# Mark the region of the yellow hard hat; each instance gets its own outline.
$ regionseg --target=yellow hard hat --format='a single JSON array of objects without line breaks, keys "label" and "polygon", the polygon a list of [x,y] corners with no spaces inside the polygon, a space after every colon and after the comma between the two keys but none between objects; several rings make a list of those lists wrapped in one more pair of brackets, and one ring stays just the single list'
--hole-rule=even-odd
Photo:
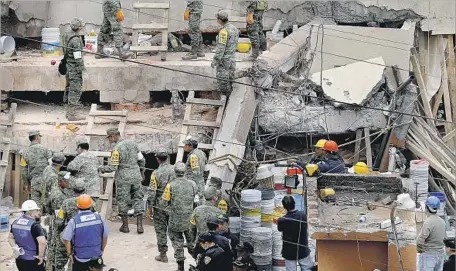
[{"label": "yellow hard hat", "polygon": [[326,139],[320,139],[314,146],[314,147],[319,148],[323,148],[325,144],[327,141]]},{"label": "yellow hard hat", "polygon": [[357,174],[365,174],[369,172],[369,169],[367,165],[363,162],[359,162],[354,165],[354,172]]}]

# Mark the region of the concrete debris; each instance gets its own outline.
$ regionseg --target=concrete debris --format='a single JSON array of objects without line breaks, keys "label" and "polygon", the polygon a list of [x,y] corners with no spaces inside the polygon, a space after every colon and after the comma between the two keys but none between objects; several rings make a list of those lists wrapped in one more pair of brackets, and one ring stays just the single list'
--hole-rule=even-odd
[{"label": "concrete debris", "polygon": [[389,196],[381,200],[382,204],[387,205],[393,202],[392,198],[390,197],[392,196]]},{"label": "concrete debris", "polygon": [[335,100],[352,104],[359,104],[364,105],[374,93],[376,93],[385,82],[384,76],[385,64],[382,57],[376,58],[358,62],[341,67],[325,70],[322,72],[315,73],[311,76],[311,80],[319,85],[322,78],[321,86],[325,96]]},{"label": "concrete debris", "polygon": [[[380,223],[380,227],[381,229],[385,229],[391,227],[392,225],[392,223],[390,219],[386,220]],[[399,217],[395,217],[394,221],[396,225],[402,223],[402,221]]]}]

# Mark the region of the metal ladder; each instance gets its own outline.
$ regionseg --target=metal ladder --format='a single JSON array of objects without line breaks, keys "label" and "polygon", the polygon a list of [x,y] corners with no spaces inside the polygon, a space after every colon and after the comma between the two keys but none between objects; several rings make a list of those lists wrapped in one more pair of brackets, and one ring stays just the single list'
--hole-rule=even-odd
[{"label": "metal ladder", "polygon": [[[189,91],[189,94],[186,100],[186,106],[184,118],[182,125],[181,133],[176,160],[178,162],[182,161],[184,152],[184,146],[182,142],[187,138],[188,134],[188,129],[190,126],[207,127],[213,128],[214,130],[211,143],[202,143],[198,144],[198,149],[207,150],[211,153],[214,147],[215,140],[217,137],[224,113],[226,104],[226,96],[222,94],[220,100],[204,99],[199,98],[195,98],[195,91]],[[194,105],[205,105],[218,107],[218,110],[215,122],[191,120],[191,112]]]},{"label": "metal ladder", "polygon": [[[166,55],[168,48],[168,39],[169,17],[169,10],[170,6],[169,2],[167,3],[134,3],[133,7],[136,11],[136,24],[132,24],[133,34],[133,44],[130,48],[130,51],[133,52],[133,58],[137,58],[137,52],[160,52],[162,61],[166,61]],[[162,32],[162,42],[161,46],[139,46],[138,41],[139,33],[144,31],[155,32]],[[152,22],[145,24],[141,24],[139,18],[141,9],[158,10],[163,10],[164,15],[161,17],[163,21],[159,22]]]}]

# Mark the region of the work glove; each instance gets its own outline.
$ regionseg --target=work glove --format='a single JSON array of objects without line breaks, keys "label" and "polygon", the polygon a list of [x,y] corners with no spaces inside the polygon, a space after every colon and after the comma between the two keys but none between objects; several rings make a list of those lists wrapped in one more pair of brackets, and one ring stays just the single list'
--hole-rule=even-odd
[{"label": "work glove", "polygon": [[124,14],[122,10],[120,8],[116,13],[116,18],[118,22],[123,22],[125,17],[124,18]]},{"label": "work glove", "polygon": [[12,248],[14,257],[17,258],[20,256],[24,255],[25,252],[24,252],[23,248],[19,247],[17,244],[13,247]]},{"label": "work glove", "polygon": [[189,21],[190,10],[186,9],[184,13],[184,21]]},{"label": "work glove", "polygon": [[252,24],[254,23],[253,14],[254,13],[249,12],[247,15],[247,22],[248,24]]}]

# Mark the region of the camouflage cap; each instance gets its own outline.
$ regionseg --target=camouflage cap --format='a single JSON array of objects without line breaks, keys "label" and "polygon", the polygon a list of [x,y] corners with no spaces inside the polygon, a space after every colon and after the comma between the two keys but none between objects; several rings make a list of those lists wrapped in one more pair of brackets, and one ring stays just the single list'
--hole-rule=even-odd
[{"label": "camouflage cap", "polygon": [[166,149],[162,148],[161,148],[155,153],[155,157],[168,157],[169,154],[168,153]]},{"label": "camouflage cap", "polygon": [[218,11],[216,15],[216,18],[219,19],[224,20],[228,20],[228,12],[225,10],[222,9]]},{"label": "camouflage cap", "polygon": [[58,174],[58,179],[60,180],[69,181],[71,176],[71,173],[67,171],[60,171]]},{"label": "camouflage cap", "polygon": [[119,128],[110,128],[106,130],[107,136],[108,137],[114,135],[120,134],[120,133],[118,129]]},{"label": "camouflage cap", "polygon": [[71,186],[74,191],[80,192],[84,192],[86,188],[86,186],[84,180],[85,179],[80,178],[76,178],[71,182]]},{"label": "camouflage cap", "polygon": [[58,153],[54,153],[52,157],[52,161],[56,163],[62,163],[64,162],[66,158],[64,154],[59,152]]},{"label": "camouflage cap", "polygon": [[84,138],[80,138],[82,139],[78,139],[76,142],[76,144],[77,148],[80,144],[88,144],[88,141]]},{"label": "camouflage cap", "polygon": [[195,139],[189,138],[191,139],[187,139],[183,141],[183,144],[186,145],[191,145],[191,146],[199,144],[197,143],[199,142]]},{"label": "camouflage cap", "polygon": [[220,178],[212,176],[212,177],[210,178],[209,185],[213,186],[217,189],[221,189],[223,181]]},{"label": "camouflage cap", "polygon": [[186,165],[184,163],[180,162],[179,162],[174,165],[174,170],[176,174],[184,174],[186,170]]},{"label": "camouflage cap", "polygon": [[31,130],[33,131],[29,131],[29,136],[41,136],[40,131],[38,130]]},{"label": "camouflage cap", "polygon": [[208,200],[212,200],[213,197],[217,196],[218,192],[217,194],[217,189],[214,187],[211,186],[207,187],[203,193],[205,199]]},{"label": "camouflage cap", "polygon": [[72,30],[76,30],[81,27],[83,27],[83,20],[80,18],[75,18],[70,22],[70,26]]}]

